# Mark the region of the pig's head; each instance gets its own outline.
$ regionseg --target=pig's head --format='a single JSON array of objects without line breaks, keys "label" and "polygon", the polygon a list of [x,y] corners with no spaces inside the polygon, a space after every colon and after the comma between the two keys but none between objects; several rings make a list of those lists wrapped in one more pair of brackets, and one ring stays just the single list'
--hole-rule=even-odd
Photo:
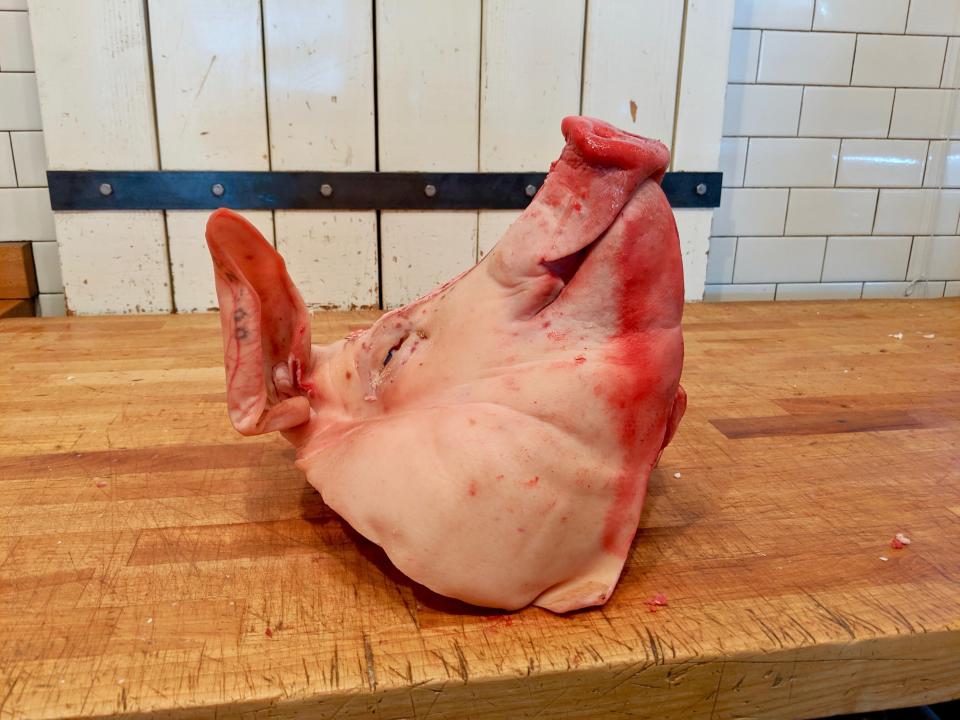
[{"label": "pig's head", "polygon": [[[670,156],[662,144],[625,133],[597,120],[572,116],[561,124],[567,143],[532,203],[481,263],[408,306],[384,314],[372,327],[326,346],[311,346],[308,310],[288,275],[283,260],[248,221],[225,209],[212,214],[206,238],[214,261],[225,354],[230,420],[245,435],[281,430],[298,448],[298,462],[326,501],[362,533],[383,546],[401,570],[439,592],[482,604],[516,608],[532,601],[558,611],[605,601],[611,592],[636,529],[649,470],[676,428],[686,401],[678,383],[682,359],[682,271],[674,218],[659,185]],[[517,533],[504,536],[500,527],[509,507],[554,519],[531,524],[517,517]],[[387,496],[392,492],[436,505],[449,521],[417,517],[417,503]],[[492,567],[481,588],[457,569],[466,560]],[[493,578],[497,558],[527,559],[530,567]],[[557,533],[575,546],[562,561],[544,559],[557,548]],[[469,535],[460,548],[436,549],[445,536],[461,537]]]}]

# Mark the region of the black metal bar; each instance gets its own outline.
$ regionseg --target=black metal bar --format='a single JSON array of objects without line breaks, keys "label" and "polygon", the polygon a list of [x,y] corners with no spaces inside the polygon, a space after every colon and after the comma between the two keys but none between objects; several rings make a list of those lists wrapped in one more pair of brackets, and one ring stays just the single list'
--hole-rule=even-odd
[{"label": "black metal bar", "polygon": [[[60,211],[147,210],[201,210],[222,207],[237,209],[425,210],[520,209],[528,205],[532,195],[543,183],[545,173],[315,172],[181,171],[49,171],[47,175],[52,208]],[[719,206],[722,174],[717,172],[677,172],[665,174],[662,186],[672,206],[678,208],[709,208]]]}]

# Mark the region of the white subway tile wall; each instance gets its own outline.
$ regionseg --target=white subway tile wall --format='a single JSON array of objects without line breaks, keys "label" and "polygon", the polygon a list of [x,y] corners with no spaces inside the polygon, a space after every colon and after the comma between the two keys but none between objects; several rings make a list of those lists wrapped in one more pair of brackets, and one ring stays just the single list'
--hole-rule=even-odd
[{"label": "white subway tile wall", "polygon": [[744,187],[832,187],[835,180],[840,144],[840,140],[811,138],[753,138],[749,143],[749,150]]},{"label": "white subway tile wall", "polygon": [[802,98],[802,87],[796,86],[728,84],[724,109],[723,130],[724,136],[796,136]]},{"label": "white subway tile wall", "polygon": [[714,234],[723,235],[780,235],[783,231],[789,193],[788,189],[732,189],[723,189],[720,207],[715,212],[712,226]]},{"label": "white subway tile wall", "polygon": [[886,237],[864,236],[838,236],[828,238],[821,279],[825,282],[839,282],[857,280],[868,281],[893,281],[905,279],[907,264],[910,256],[912,241],[912,236],[894,236]]},{"label": "white subway tile wall", "polygon": [[720,169],[723,174],[723,187],[739,187],[743,185],[748,143],[748,138],[729,138],[722,138],[720,149]]},{"label": "white subway tile wall", "polygon": [[15,162],[18,183],[20,187],[45,187],[47,164],[43,139],[43,133],[40,131],[10,132],[12,149]]},{"label": "white subway tile wall", "polygon": [[704,301],[748,301],[775,300],[776,284],[769,283],[767,284],[709,284],[705,286]]},{"label": "white subway tile wall", "polygon": [[960,191],[929,189],[890,190],[884,189],[880,191],[874,225],[874,234],[878,235],[907,233],[915,235],[937,233],[955,233],[960,213]]},{"label": "white subway tile wall", "polygon": [[903,33],[906,22],[909,0],[817,0],[812,30],[837,31],[854,31],[876,33]]},{"label": "white subway tile wall", "polygon": [[41,293],[38,297],[38,316],[46,317],[66,316],[66,308],[65,297],[64,293],[48,294]]},{"label": "white subway tile wall", "polygon": [[927,162],[927,171],[924,182],[925,187],[960,187],[960,142],[949,142],[935,141],[930,144]]},{"label": "white subway tile wall", "polygon": [[960,88],[960,37],[950,37],[948,43],[943,75],[940,88]]},{"label": "white subway tile wall", "polygon": [[46,188],[46,162],[26,0],[0,0],[0,242],[31,241],[40,295],[36,304],[37,315],[65,315],[65,305],[53,216]]},{"label": "white subway tile wall", "polygon": [[27,16],[22,12],[14,12],[0,11],[0,70],[8,72],[34,72],[33,56]]},{"label": "white subway tile wall", "polygon": [[737,0],[735,7],[734,26],[745,28],[781,29],[809,30],[811,26],[814,0]]},{"label": "white subway tile wall", "polygon": [[896,91],[896,95],[889,136],[893,138],[960,138],[960,94],[950,89],[909,89],[903,88]]},{"label": "white subway tile wall", "polygon": [[861,297],[865,299],[894,299],[907,298],[918,299],[943,297],[945,289],[945,283],[941,281],[917,281],[915,282],[865,282]]},{"label": "white subway tile wall", "polygon": [[855,85],[909,87],[939,87],[943,69],[947,37],[921,36],[859,35],[851,83]]},{"label": "white subway tile wall", "polygon": [[854,283],[778,283],[775,300],[831,300],[858,299],[862,291],[862,283],[852,282]]},{"label": "white subway tile wall", "polygon": [[733,279],[734,283],[756,283],[765,281],[782,282],[811,282],[819,280],[821,275],[826,239],[825,237],[739,237],[737,245],[741,258],[735,263]]},{"label": "white subway tile wall", "polygon": [[757,79],[758,83],[784,83],[830,85],[844,85],[848,83],[852,66],[856,39],[854,34],[784,31],[763,32]]},{"label": "white subway tile wall", "polygon": [[706,274],[706,283],[731,283],[733,278],[734,264],[737,242],[737,237],[713,237],[711,241]]},{"label": "white subway tile wall", "polygon": [[814,87],[809,86],[804,89],[799,131],[800,137],[830,137],[834,138],[851,137],[887,137],[895,91],[888,88],[868,88]]},{"label": "white subway tile wall", "polygon": [[960,293],[960,72],[960,0],[736,0],[721,150],[724,194],[714,218],[704,299],[708,301],[931,297]]},{"label": "white subway tile wall", "polygon": [[922,183],[928,145],[928,141],[912,140],[869,140],[843,139],[836,183],[837,187],[862,187],[870,185],[885,187],[919,187]]},{"label": "white subway tile wall", "polygon": [[32,249],[37,278],[39,293],[63,293],[64,289],[61,271],[58,247],[56,241],[32,242]]},{"label": "white subway tile wall", "polygon": [[804,189],[799,188],[790,190],[790,200],[786,224],[786,235],[831,234],[869,234],[875,211],[878,191],[874,189]]},{"label": "white subway tile wall", "polygon": [[960,4],[955,0],[911,0],[910,10],[906,28],[907,33],[939,35],[939,34],[960,35]]},{"label": "white subway tile wall", "polygon": [[748,83],[754,83],[757,77],[760,48],[761,31],[755,30],[738,29],[732,31],[730,58],[728,73],[729,82]]},{"label": "white subway tile wall", "polygon": [[[13,158],[12,146],[10,140],[10,134],[6,132],[0,132],[0,187],[16,187],[16,173]],[[740,175],[742,182],[742,170],[741,168]],[[745,150],[745,140],[744,142],[744,152]]]},{"label": "white subway tile wall", "polygon": [[919,237],[915,239],[911,256],[908,275],[922,274],[933,280],[951,280],[960,276],[960,236],[947,236]]}]

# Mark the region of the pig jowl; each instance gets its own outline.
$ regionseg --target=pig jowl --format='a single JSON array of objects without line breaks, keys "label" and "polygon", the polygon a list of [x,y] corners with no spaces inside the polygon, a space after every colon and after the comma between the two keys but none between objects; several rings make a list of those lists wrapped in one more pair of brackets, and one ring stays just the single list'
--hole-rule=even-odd
[{"label": "pig jowl", "polygon": [[309,314],[279,255],[245,218],[222,209],[210,216],[206,236],[214,262],[224,346],[229,417],[237,430],[248,435],[280,430],[297,449],[297,464],[327,504],[364,536],[381,546],[401,572],[438,593],[482,606],[515,609],[534,604],[559,613],[604,603],[612,595],[637,528],[650,471],[676,430],[687,401],[681,386],[683,284],[680,251],[674,217],[659,184],[669,160],[667,147],[589,118],[568,116],[561,125],[566,144],[534,200],[482,262],[413,303],[387,313],[368,329],[326,346],[311,345]]}]

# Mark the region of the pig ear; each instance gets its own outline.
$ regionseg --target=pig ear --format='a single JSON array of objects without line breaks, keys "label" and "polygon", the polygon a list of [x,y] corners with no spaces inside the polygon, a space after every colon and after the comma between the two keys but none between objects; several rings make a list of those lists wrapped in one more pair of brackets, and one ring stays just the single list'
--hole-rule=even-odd
[{"label": "pig ear", "polygon": [[[310,354],[310,325],[306,306],[287,273],[283,259],[250,222],[235,213],[221,208],[211,215],[206,226],[206,239],[213,260],[217,295],[219,300],[227,383],[228,414],[235,428],[246,436],[291,428],[309,420],[310,404],[302,384],[309,375]],[[277,377],[282,379],[280,389],[275,382]]]},{"label": "pig ear", "polygon": [[678,427],[687,406],[687,394],[682,386],[678,386],[666,425],[664,438],[656,459],[654,466],[658,465],[663,452],[671,441]]}]

